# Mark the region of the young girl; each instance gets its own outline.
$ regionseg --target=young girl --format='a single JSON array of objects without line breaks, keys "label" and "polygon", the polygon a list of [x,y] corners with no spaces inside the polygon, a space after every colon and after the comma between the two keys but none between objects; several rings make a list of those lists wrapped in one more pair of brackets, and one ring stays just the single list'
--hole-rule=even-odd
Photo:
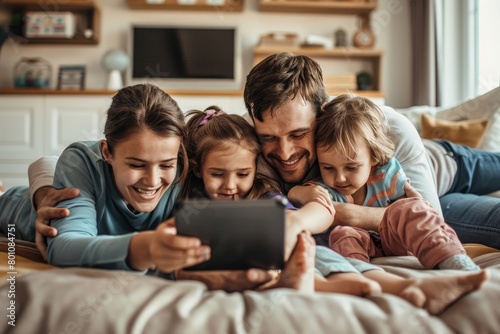
[{"label": "young girl", "polygon": [[[186,144],[190,165],[190,169],[183,184],[180,199],[201,198],[210,198],[216,200],[232,200],[260,198],[267,194],[277,193],[278,185],[272,180],[260,174],[256,174],[256,159],[261,149],[253,129],[243,118],[237,115],[228,115],[215,106],[207,108],[204,112],[193,110],[187,114],[188,139]],[[276,285],[304,290],[312,290],[313,284],[309,271],[314,265],[314,241],[310,235],[298,233],[298,238],[290,237],[297,240],[297,246],[291,256],[293,260],[288,262],[293,266],[287,265],[281,279]]]},{"label": "young girl", "polygon": [[[266,197],[276,193],[276,185],[262,176],[256,173],[256,164],[260,146],[252,127],[242,118],[236,115],[227,115],[215,107],[209,107],[205,112],[197,111],[190,112],[187,124],[189,139],[185,142],[190,160],[190,171],[182,188],[181,198],[192,198],[203,197],[219,200],[231,200]],[[314,282],[316,291],[338,292],[359,295],[372,293],[380,290],[397,295],[416,305],[424,307],[431,313],[439,313],[454,301],[466,293],[479,288],[487,276],[484,271],[479,274],[441,277],[430,277],[417,280],[401,278],[385,272],[379,268],[355,259],[347,260],[325,247],[316,246],[316,272]],[[331,224],[332,216],[324,206],[324,202],[312,202],[299,210],[287,212],[287,236],[292,229],[290,240],[296,232],[293,225],[302,226],[302,221],[320,220],[325,224]],[[283,273],[276,286],[289,286],[293,284],[295,288],[312,289],[310,281],[307,277],[307,265]],[[312,256],[311,252],[299,253],[295,251],[291,256],[306,258]]]},{"label": "young girl", "polygon": [[[324,106],[324,114],[319,118],[316,133],[317,156],[323,183],[319,183],[328,190],[332,199],[337,202],[350,203],[367,206],[384,207],[389,206],[379,227],[378,233],[370,232],[356,227],[344,226],[336,226],[329,236],[329,246],[344,256],[368,262],[373,257],[397,255],[407,255],[408,251],[414,254],[425,268],[458,269],[473,271],[480,269],[466,254],[456,234],[444,221],[437,211],[426,201],[421,198],[405,198],[404,187],[407,179],[398,161],[393,156],[395,147],[386,134],[383,115],[376,105],[366,98],[350,95],[341,95]],[[299,192],[293,191],[294,197]]]},{"label": "young girl", "polygon": [[[117,92],[108,111],[104,132],[105,140],[94,142],[78,142],[71,145],[62,153],[57,165],[54,183],[55,187],[74,187],[80,189],[80,196],[60,204],[70,210],[71,216],[51,222],[59,234],[48,241],[48,262],[57,266],[79,266],[142,271],[155,266],[160,270],[167,272],[206,260],[209,255],[208,247],[201,245],[198,239],[178,236],[165,220],[169,218],[179,191],[179,180],[184,179],[188,166],[183,142],[186,136],[183,113],[172,98],[157,87],[150,85],[137,85],[124,88]],[[12,188],[0,197],[0,226],[6,234],[8,224],[15,223],[17,237],[30,241],[34,241],[36,212],[32,211],[27,188]]]}]

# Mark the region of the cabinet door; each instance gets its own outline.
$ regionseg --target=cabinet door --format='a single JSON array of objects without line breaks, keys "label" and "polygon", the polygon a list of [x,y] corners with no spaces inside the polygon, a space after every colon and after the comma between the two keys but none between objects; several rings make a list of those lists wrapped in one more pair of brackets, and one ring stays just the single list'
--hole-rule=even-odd
[{"label": "cabinet door", "polygon": [[45,105],[46,109],[45,131],[46,135],[45,145],[45,155],[60,155],[63,150],[70,144],[76,141],[91,141],[98,140],[103,138],[103,129],[106,115],[105,113],[111,102],[111,98],[106,96],[46,96],[46,101]]},{"label": "cabinet door", "polygon": [[0,159],[32,160],[41,156],[43,152],[43,96],[2,96],[0,99]]},{"label": "cabinet door", "polygon": [[27,185],[27,171],[29,164],[36,159],[43,155],[43,100],[43,96],[0,96],[0,179],[3,183],[4,191],[15,185]]}]

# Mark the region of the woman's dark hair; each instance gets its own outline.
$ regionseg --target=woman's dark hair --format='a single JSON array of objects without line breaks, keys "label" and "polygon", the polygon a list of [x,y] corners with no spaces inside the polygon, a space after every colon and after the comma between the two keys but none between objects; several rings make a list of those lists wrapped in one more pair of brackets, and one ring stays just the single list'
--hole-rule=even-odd
[{"label": "woman's dark hair", "polygon": [[145,129],[149,130],[162,137],[179,137],[180,141],[180,147],[178,159],[178,167],[181,172],[179,180],[183,180],[187,174],[188,168],[188,163],[186,151],[184,143],[187,136],[185,126],[183,113],[174,99],[156,86],[149,84],[140,84],[132,86],[124,87],[117,92],[112,99],[112,103],[107,112],[107,117],[104,129],[104,134],[107,141],[110,154],[113,154],[114,148],[117,144],[125,140],[138,131]]}]

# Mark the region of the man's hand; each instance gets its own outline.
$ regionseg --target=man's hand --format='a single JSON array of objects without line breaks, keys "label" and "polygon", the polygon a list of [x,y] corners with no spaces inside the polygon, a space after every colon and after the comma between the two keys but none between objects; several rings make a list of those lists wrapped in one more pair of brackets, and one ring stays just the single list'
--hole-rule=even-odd
[{"label": "man's hand", "polygon": [[34,205],[37,210],[37,218],[35,224],[36,232],[35,239],[37,247],[44,259],[47,260],[46,248],[47,246],[46,237],[55,237],[58,231],[54,228],[49,226],[50,220],[62,218],[69,216],[69,210],[65,208],[54,208],[58,203],[62,201],[74,198],[79,195],[79,190],[75,188],[71,188],[55,189],[48,186],[38,189],[34,195]]},{"label": "man's hand", "polygon": [[275,275],[267,271],[259,269],[250,269],[246,271],[183,271],[181,270],[176,272],[176,276],[178,280],[194,280],[202,282],[207,286],[209,290],[224,290],[227,292],[233,292],[254,289],[275,278]]},{"label": "man's hand", "polygon": [[374,207],[370,207],[353,204],[334,202],[335,212],[335,218],[334,225],[339,225],[356,227],[367,230],[378,231],[380,223],[387,208]]}]

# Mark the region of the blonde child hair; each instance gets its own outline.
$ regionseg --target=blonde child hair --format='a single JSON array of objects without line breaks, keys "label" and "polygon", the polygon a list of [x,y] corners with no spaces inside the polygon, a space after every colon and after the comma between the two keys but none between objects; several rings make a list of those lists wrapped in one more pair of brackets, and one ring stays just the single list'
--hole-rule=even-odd
[{"label": "blonde child hair", "polygon": [[368,146],[372,157],[379,165],[385,165],[391,158],[394,154],[395,146],[386,133],[388,125],[382,112],[373,102],[366,98],[352,94],[342,94],[322,106],[323,112],[317,121],[316,138],[316,143],[317,147],[326,148],[336,148],[339,153],[346,156],[350,159],[354,159],[357,154],[355,140],[360,137],[364,139]]}]

